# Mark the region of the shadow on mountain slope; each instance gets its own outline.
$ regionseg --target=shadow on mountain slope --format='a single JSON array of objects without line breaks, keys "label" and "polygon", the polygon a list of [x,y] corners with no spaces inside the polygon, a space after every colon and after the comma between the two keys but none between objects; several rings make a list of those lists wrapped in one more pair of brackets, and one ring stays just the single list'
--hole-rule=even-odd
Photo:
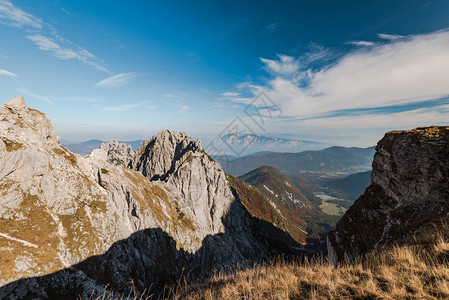
[{"label": "shadow on mountain slope", "polygon": [[80,296],[84,299],[94,298],[103,294],[105,285],[109,291],[115,291],[116,295],[127,295],[134,286],[138,295],[142,293],[147,289],[146,295],[153,294],[157,295],[161,293],[166,285],[175,284],[180,277],[185,277],[187,282],[200,281],[208,278],[216,269],[226,265],[235,264],[257,263],[275,255],[294,256],[301,255],[298,244],[293,240],[289,234],[269,223],[251,216],[237,199],[232,205],[229,212],[223,219],[226,228],[224,234],[209,235],[203,240],[201,248],[194,253],[187,252],[182,249],[177,249],[176,241],[160,228],[151,228],[136,232],[127,238],[114,243],[104,254],[90,257],[80,263],[50,274],[36,277],[24,278],[0,287],[0,299],[70,299]]}]

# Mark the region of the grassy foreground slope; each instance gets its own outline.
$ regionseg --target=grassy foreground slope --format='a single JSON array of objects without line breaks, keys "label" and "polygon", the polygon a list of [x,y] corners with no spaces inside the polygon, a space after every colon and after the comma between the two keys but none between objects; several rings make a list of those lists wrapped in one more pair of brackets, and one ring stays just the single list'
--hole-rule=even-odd
[{"label": "grassy foreground slope", "polygon": [[241,202],[252,216],[270,223],[283,230],[286,231],[288,230],[288,225],[286,221],[279,212],[275,209],[273,207],[262,193],[255,187],[251,186],[245,182],[241,180],[236,177],[227,174],[226,177],[232,192]]},{"label": "grassy foreground slope", "polygon": [[303,262],[285,262],[281,260],[276,260],[252,268],[238,269],[232,274],[228,275],[217,273],[203,284],[192,285],[184,287],[176,291],[172,299],[449,299],[449,243],[439,237],[434,245],[428,246],[395,246],[391,248],[374,252],[352,264],[345,264],[337,268],[331,267],[325,258],[317,258]]}]

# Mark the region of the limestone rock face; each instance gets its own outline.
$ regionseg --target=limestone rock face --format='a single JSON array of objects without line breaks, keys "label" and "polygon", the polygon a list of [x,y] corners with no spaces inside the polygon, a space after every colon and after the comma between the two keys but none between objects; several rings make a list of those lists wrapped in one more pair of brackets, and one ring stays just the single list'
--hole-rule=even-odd
[{"label": "limestone rock face", "polygon": [[388,132],[377,145],[373,165],[371,184],[364,193],[350,208],[338,223],[335,231],[330,233],[328,237],[328,245],[329,255],[334,264],[347,259],[352,260],[374,249],[381,248],[394,244],[428,243],[431,237],[422,234],[430,228],[448,220],[449,206],[449,127],[435,127],[417,128],[413,130]]},{"label": "limestone rock face", "polygon": [[[177,246],[192,252],[201,246],[201,238],[204,234],[197,234],[198,226],[191,213],[179,210],[174,199],[181,196],[176,190],[172,191],[163,184],[150,182],[140,174],[110,160],[111,157],[123,159],[132,154],[131,150],[115,143],[109,143],[96,152],[105,154],[85,158],[70,152],[59,143],[59,138],[47,117],[43,114],[26,106],[22,96],[20,96],[0,106],[0,282],[0,286],[24,277],[44,275],[76,264],[91,256],[104,254],[115,242],[128,238],[133,233],[150,228],[159,228],[168,233],[177,242]],[[115,278],[116,282],[129,280],[119,274]],[[157,252],[152,263],[156,265]],[[119,152],[120,147],[127,151]],[[182,211],[184,217],[178,218]]]},{"label": "limestone rock face", "polygon": [[17,299],[33,297],[44,299],[50,297],[88,299],[95,288],[95,295],[102,295],[105,284],[119,293],[128,292],[129,280],[133,279],[138,293],[149,287],[156,293],[164,285],[176,281],[184,273],[196,278],[210,274],[216,266],[235,263],[245,260],[257,260],[275,253],[283,253],[284,248],[270,244],[270,235],[280,235],[279,230],[252,217],[230,191],[222,168],[204,152],[199,141],[192,140],[187,134],[163,131],[145,143],[135,154],[129,146],[113,141],[106,143],[86,157],[75,155],[61,145],[58,137],[48,118],[42,113],[27,107],[24,98],[20,96],[0,106],[0,298]]},{"label": "limestone rock face", "polygon": [[105,160],[110,163],[115,165],[119,165],[128,166],[135,156],[135,152],[131,146],[123,143],[120,143],[116,140],[112,140],[102,144],[99,149],[94,150],[89,156],[93,157],[97,157],[101,160]]},{"label": "limestone rock face", "polygon": [[202,147],[200,141],[195,141],[185,133],[171,133],[167,130],[163,130],[151,139],[145,142],[141,148],[137,151],[137,155],[132,163],[132,168],[140,172],[151,181],[161,181],[166,182],[180,192],[182,197],[179,203],[181,207],[191,209],[202,230],[206,233],[220,233],[224,230],[221,218],[227,213],[234,198],[227,184],[226,177],[219,164],[209,157]]}]

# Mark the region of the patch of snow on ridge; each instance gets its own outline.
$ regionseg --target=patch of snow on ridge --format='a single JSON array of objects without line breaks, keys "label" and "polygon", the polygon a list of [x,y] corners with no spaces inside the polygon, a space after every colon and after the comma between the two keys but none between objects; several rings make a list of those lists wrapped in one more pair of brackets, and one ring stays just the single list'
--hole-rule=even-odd
[{"label": "patch of snow on ridge", "polygon": [[278,196],[274,193],[275,192],[270,189],[264,184],[265,185],[263,185],[266,190],[267,190],[272,194],[276,196]]}]

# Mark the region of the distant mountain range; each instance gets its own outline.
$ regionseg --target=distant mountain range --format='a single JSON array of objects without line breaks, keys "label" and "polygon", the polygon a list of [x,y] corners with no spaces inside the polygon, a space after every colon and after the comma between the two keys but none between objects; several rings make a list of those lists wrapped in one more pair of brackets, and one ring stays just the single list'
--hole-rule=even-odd
[{"label": "distant mountain range", "polygon": [[[71,151],[82,155],[90,154],[93,150],[98,149],[104,141],[96,139],[89,140],[84,142],[73,142],[61,139],[61,144]],[[132,141],[120,141],[120,143],[123,143],[129,145],[135,150],[136,150],[142,145],[143,141],[144,140],[136,140]]]},{"label": "distant mountain range", "polygon": [[212,141],[214,146],[219,150],[226,154],[232,155],[237,157],[263,151],[272,152],[298,152],[308,150],[319,150],[330,146],[330,144],[305,140],[292,140],[283,138],[262,136],[263,135],[247,134],[240,135],[234,134],[226,134]]},{"label": "distant mountain range", "polygon": [[355,173],[367,171],[371,170],[371,165],[376,147],[362,148],[358,148],[354,147],[350,148],[334,146],[323,150],[313,151],[305,151],[297,153],[272,153],[252,155],[247,156],[236,159],[230,159],[223,162],[223,156],[217,158],[223,167],[224,171],[235,176],[239,176],[262,166],[271,166],[277,169],[291,178],[296,176],[300,176],[312,178],[324,178],[341,177]]}]

